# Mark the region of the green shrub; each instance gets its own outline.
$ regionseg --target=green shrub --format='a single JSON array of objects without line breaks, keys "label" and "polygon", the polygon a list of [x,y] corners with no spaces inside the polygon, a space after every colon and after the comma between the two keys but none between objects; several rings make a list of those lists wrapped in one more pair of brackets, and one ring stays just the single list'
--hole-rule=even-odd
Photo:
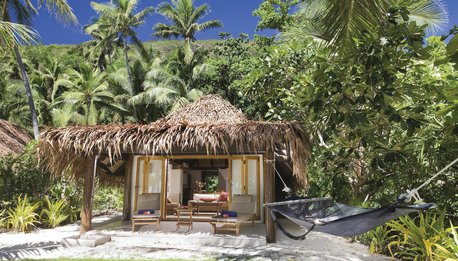
[{"label": "green shrub", "polygon": [[28,145],[25,152],[17,157],[10,154],[0,158],[0,205],[8,205],[12,199],[18,198],[21,195],[26,195],[30,198],[34,198],[36,199],[44,197],[49,190],[50,182],[50,173],[43,171],[37,163],[36,155],[36,151],[34,148],[34,143]]},{"label": "green shrub", "polygon": [[435,254],[434,254],[437,259],[452,260],[458,260],[458,230],[457,232],[458,227],[454,226],[450,221],[450,228],[444,231],[439,231],[440,235],[444,240],[443,245],[436,245],[437,250]]},{"label": "green shrub", "polygon": [[67,222],[69,223],[73,223],[77,221],[78,216],[80,212],[82,199],[81,189],[78,188],[78,184],[74,182],[69,182],[64,175],[54,180],[50,188],[51,200],[58,200],[62,198],[66,199],[65,209],[64,212],[68,215]]},{"label": "green shrub", "polygon": [[15,208],[9,208],[7,216],[7,221],[8,227],[15,231],[25,232],[29,230],[39,223],[38,218],[38,214],[34,212],[39,208],[39,203],[29,203],[25,195],[22,199],[19,195]]},{"label": "green shrub", "polygon": [[123,192],[121,188],[113,187],[98,187],[95,192],[94,197],[94,203],[93,207],[94,211],[104,212],[110,210],[118,210],[122,209],[123,205]]},{"label": "green shrub", "polygon": [[415,218],[408,216],[400,217],[398,221],[392,221],[387,224],[397,235],[393,238],[394,240],[388,244],[389,251],[392,256],[404,259],[419,260],[439,260],[443,258],[439,258],[440,252],[445,255],[453,245],[450,241],[449,230],[446,229],[444,225],[444,214],[439,214],[428,212],[427,214],[421,213]]},{"label": "green shrub", "polygon": [[391,228],[390,230],[388,226],[383,225],[376,228],[368,232],[367,235],[370,239],[369,245],[370,249],[370,251],[373,255],[375,253],[379,253],[383,254],[387,253],[387,246],[390,241],[393,237],[390,232],[391,232]]},{"label": "green shrub", "polygon": [[70,215],[66,213],[67,206],[66,199],[64,198],[54,201],[51,202],[48,197],[45,197],[45,205],[42,211],[41,215],[41,219],[42,223],[52,228],[56,227],[66,220],[69,216]]},{"label": "green shrub", "polygon": [[4,209],[0,211],[0,228],[5,227],[6,227],[6,222],[5,211],[6,213],[5,209]]}]

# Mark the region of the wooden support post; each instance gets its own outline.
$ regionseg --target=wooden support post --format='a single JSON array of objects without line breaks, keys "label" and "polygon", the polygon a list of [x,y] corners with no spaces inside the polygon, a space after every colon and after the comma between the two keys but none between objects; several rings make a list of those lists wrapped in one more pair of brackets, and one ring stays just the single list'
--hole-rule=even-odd
[{"label": "wooden support post", "polygon": [[84,234],[92,229],[92,203],[94,187],[94,180],[96,171],[96,167],[98,156],[96,156],[91,158],[89,162],[87,170],[84,176],[84,184],[83,199],[83,203],[81,211],[81,219],[80,234]]},{"label": "wooden support post", "polygon": [[132,175],[132,171],[133,155],[129,155],[128,159],[126,163],[125,172],[125,179],[124,194],[123,215],[123,220],[129,220],[132,213],[130,213],[131,209],[131,205],[132,199],[131,200]]},{"label": "wooden support post", "polygon": [[[275,180],[274,157],[274,153],[270,148],[265,155],[264,162],[265,160],[264,168],[265,182],[266,180],[264,194],[265,192],[265,203],[275,202]],[[276,226],[267,208],[265,212],[266,228],[266,239],[267,243],[276,243]]]}]

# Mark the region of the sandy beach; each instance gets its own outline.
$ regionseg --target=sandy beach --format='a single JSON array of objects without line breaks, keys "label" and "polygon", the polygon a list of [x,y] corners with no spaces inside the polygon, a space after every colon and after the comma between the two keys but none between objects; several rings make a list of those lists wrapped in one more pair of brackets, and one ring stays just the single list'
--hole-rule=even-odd
[{"label": "sandy beach", "polygon": [[211,259],[222,260],[353,260],[389,260],[388,257],[370,254],[368,247],[357,243],[351,243],[346,239],[316,232],[310,233],[304,241],[297,241],[286,238],[281,232],[277,233],[277,244],[265,244],[265,238],[250,231],[263,227],[261,225],[242,227],[247,232],[239,236],[231,235],[212,235],[210,226],[204,222],[196,223],[193,230],[189,231],[185,229],[176,232],[174,222],[164,222],[158,231],[154,226],[143,226],[137,231],[131,232],[129,223],[120,221],[120,214],[115,215],[96,217],[93,222],[95,230],[91,231],[90,234],[97,235],[107,235],[111,237],[111,241],[93,248],[87,247],[63,247],[61,243],[62,238],[78,235],[79,228],[78,224],[65,225],[54,229],[37,229],[29,233],[16,233],[10,232],[0,234],[0,260],[13,260],[26,258],[39,259],[45,259],[65,257],[70,258],[139,259],[176,259],[207,260]]}]

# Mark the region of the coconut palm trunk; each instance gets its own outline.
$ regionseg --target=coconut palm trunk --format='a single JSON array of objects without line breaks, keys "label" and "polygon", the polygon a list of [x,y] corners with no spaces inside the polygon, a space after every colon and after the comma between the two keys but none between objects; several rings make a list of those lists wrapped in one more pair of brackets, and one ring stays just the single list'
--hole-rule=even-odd
[{"label": "coconut palm trunk", "polygon": [[25,89],[31,114],[33,128],[33,132],[35,140],[39,140],[39,131],[37,115],[36,110],[33,99],[32,92],[30,85],[30,84],[27,73],[24,66],[23,61],[18,48],[19,47],[15,46],[14,49],[17,62],[19,66],[24,84]]},{"label": "coconut palm trunk", "polygon": [[127,42],[127,37],[125,36],[123,36],[124,40],[124,49],[125,59],[125,63],[128,79],[130,85],[132,86],[132,80],[129,67],[128,53]]},{"label": "coconut palm trunk", "polygon": [[[128,81],[131,87],[133,86],[133,83],[130,70],[129,63],[128,53],[127,38],[126,36],[123,36],[124,40],[123,43],[125,58],[125,63],[128,79]],[[136,106],[133,106],[133,113],[138,122],[143,123],[143,119],[141,119],[136,108]]]}]

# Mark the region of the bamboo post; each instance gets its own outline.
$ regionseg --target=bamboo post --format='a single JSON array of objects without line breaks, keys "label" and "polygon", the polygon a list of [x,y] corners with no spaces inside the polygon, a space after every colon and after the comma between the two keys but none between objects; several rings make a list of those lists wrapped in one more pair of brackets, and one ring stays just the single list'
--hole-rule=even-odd
[{"label": "bamboo post", "polygon": [[98,156],[94,156],[91,160],[88,168],[84,178],[83,204],[81,212],[81,219],[80,234],[84,234],[92,229],[92,203],[94,187],[94,182],[96,171],[96,167]]},{"label": "bamboo post", "polygon": [[[265,154],[264,174],[265,176],[265,203],[270,203],[275,201],[275,181],[274,158],[274,153],[270,148]],[[266,243],[276,243],[276,226],[270,214],[270,212],[265,206],[266,233]]]},{"label": "bamboo post", "polygon": [[132,200],[131,197],[132,177],[132,171],[133,155],[129,155],[128,159],[125,164],[126,164],[125,171],[125,179],[124,194],[123,215],[123,220],[129,220],[132,213],[130,213]]}]

